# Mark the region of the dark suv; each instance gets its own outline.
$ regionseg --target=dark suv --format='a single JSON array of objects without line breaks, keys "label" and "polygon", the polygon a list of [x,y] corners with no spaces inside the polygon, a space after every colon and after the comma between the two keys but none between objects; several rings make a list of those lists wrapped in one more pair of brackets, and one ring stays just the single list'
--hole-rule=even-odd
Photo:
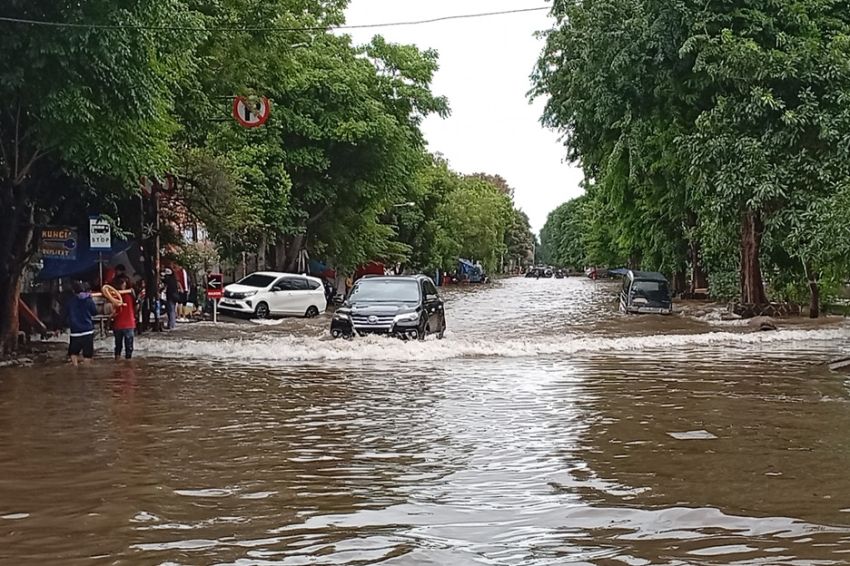
[{"label": "dark suv", "polygon": [[414,276],[382,277],[367,277],[359,280],[354,286],[345,302],[334,314],[331,325],[331,335],[336,338],[370,334],[386,334],[408,339],[424,340],[429,334],[436,334],[438,339],[443,339],[446,328],[444,305],[432,280],[425,275]]}]

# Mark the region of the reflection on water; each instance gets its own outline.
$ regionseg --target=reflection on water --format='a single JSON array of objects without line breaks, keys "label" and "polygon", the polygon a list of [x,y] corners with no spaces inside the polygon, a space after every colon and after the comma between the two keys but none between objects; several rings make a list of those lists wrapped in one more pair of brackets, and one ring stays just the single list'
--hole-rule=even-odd
[{"label": "reflection on water", "polygon": [[319,339],[322,323],[289,322],[260,330],[247,323],[218,329],[199,328],[164,339],[142,339],[142,358],[126,366],[103,362],[88,368],[53,367],[0,372],[0,562],[11,564],[517,564],[844,564],[850,551],[850,456],[847,446],[850,412],[846,383],[819,365],[844,347],[848,333],[840,325],[763,334],[712,333],[705,323],[681,318],[624,318],[612,312],[612,286],[574,279],[561,281],[510,280],[494,288],[453,293],[449,298],[453,334],[443,342],[404,344],[389,340],[327,342]]}]

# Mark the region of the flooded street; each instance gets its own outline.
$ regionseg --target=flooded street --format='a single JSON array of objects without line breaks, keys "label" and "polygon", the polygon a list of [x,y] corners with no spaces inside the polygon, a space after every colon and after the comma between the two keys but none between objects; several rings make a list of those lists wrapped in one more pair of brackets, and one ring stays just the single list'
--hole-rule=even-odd
[{"label": "flooded street", "polygon": [[108,342],[99,345],[105,355],[91,368],[61,366],[0,370],[0,564],[472,565],[845,564],[850,560],[850,396],[844,376],[830,373],[823,363],[848,351],[850,331],[842,322],[781,322],[778,332],[754,333],[735,321],[725,323],[709,316],[625,317],[615,312],[617,284],[574,280],[506,280],[485,288],[448,291],[449,333],[445,340],[413,344],[379,338],[327,341],[328,316],[263,325],[247,322],[187,325],[169,336],[137,339],[138,358],[129,365],[108,362]]}]

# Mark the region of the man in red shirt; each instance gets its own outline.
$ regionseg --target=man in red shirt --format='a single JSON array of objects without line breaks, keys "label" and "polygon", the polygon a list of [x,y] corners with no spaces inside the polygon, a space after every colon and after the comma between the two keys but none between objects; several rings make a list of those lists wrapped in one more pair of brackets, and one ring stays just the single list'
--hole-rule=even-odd
[{"label": "man in red shirt", "polygon": [[115,359],[119,361],[122,351],[122,346],[127,360],[131,359],[134,347],[134,332],[136,327],[135,302],[133,294],[129,288],[127,279],[119,279],[117,282],[123,303],[115,309],[113,324],[113,330],[115,342]]}]

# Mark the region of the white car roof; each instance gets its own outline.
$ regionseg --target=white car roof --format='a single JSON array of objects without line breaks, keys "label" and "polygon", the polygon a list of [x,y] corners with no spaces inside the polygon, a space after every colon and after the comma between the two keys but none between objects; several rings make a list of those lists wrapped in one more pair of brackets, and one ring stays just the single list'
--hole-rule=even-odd
[{"label": "white car roof", "polygon": [[259,275],[273,277],[277,278],[282,277],[304,278],[310,280],[321,282],[319,278],[307,275],[294,273],[275,272],[269,271],[260,271],[248,274],[248,276],[255,275]]}]

